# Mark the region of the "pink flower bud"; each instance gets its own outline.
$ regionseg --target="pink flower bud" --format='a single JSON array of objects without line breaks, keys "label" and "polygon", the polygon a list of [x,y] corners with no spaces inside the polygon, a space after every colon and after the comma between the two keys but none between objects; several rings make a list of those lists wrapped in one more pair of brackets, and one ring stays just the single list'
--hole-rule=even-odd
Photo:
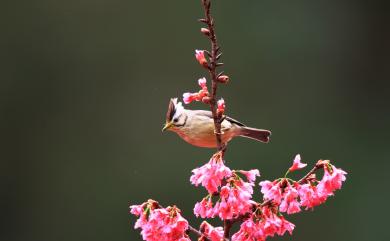
[{"label": "pink flower bud", "polygon": [[222,97],[219,101],[218,99],[217,106],[217,113],[219,114],[223,114],[225,110],[225,103],[223,98]]},{"label": "pink flower bud", "polygon": [[210,30],[206,28],[201,28],[201,32],[207,36],[209,36],[210,32]]},{"label": "pink flower bud", "polygon": [[203,67],[208,68],[208,63],[205,57],[205,51],[203,50],[195,50],[195,56],[198,61]]},{"label": "pink flower bud", "polygon": [[225,75],[220,75],[218,78],[218,82],[223,83],[227,83],[229,80],[229,76]]},{"label": "pink flower bud", "polygon": [[198,79],[198,83],[201,88],[203,88],[208,87],[206,85],[207,81],[205,77]]},{"label": "pink flower bud", "polygon": [[208,96],[206,96],[202,98],[202,102],[206,104],[209,104],[211,100],[212,99]]}]

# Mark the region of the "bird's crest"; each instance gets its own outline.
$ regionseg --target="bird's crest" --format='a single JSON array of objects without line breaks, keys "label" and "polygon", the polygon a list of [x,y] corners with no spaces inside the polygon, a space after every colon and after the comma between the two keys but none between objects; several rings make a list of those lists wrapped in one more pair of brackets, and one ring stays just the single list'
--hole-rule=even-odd
[{"label": "bird's crest", "polygon": [[182,105],[182,103],[177,101],[177,98],[171,98],[169,103],[167,112],[166,117],[166,121],[168,122],[172,120],[176,113],[180,112],[185,108]]}]

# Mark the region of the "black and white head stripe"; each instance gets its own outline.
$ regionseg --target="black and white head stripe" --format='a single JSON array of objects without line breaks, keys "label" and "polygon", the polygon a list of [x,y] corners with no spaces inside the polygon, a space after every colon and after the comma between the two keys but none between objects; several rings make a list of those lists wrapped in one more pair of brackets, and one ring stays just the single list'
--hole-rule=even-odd
[{"label": "black and white head stripe", "polygon": [[169,103],[167,112],[166,117],[166,121],[168,122],[172,121],[172,120],[176,113],[182,113],[180,112],[184,109],[181,102],[177,102],[177,98],[171,98]]}]

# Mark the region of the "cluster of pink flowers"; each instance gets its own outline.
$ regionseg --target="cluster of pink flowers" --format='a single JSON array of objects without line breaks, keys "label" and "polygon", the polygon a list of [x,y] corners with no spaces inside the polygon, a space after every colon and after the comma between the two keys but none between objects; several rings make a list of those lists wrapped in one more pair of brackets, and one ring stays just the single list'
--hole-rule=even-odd
[{"label": "cluster of pink flowers", "polygon": [[159,241],[163,240],[168,241],[191,241],[186,233],[188,226],[188,221],[182,217],[178,208],[174,206],[165,208],[160,207],[156,201],[152,200],[148,200],[148,201],[140,205],[136,205],[130,206],[130,213],[135,215],[139,217],[135,224],[135,228],[142,228],[141,234],[144,240],[149,241]]},{"label": "cluster of pink flowers", "polygon": [[[210,194],[200,202],[196,203],[194,209],[194,213],[197,217],[200,216],[203,218],[209,218],[213,217],[218,216],[223,220],[236,218],[240,216],[240,215],[244,215],[250,212],[255,202],[251,200],[253,192],[254,181],[256,176],[259,176],[259,170],[252,170],[250,171],[237,171],[243,173],[247,176],[248,182],[246,182],[236,174],[236,171],[231,173],[233,174],[224,180],[220,179],[215,176],[213,177],[209,176],[210,179],[216,179],[220,184],[223,180],[226,184],[220,188],[219,194],[219,199],[213,207],[212,196]],[[208,173],[207,175],[212,175],[212,173]]]},{"label": "cluster of pink flowers", "polygon": [[[313,169],[301,180],[295,181],[287,177],[289,172],[298,170],[308,166],[301,162],[300,154],[296,156],[291,166],[284,177],[271,181],[266,180],[259,183],[263,197],[263,203],[259,203],[252,200],[256,177],[260,176],[259,170],[255,169],[247,171],[241,170],[232,170],[223,163],[222,153],[218,152],[204,165],[193,170],[193,174],[190,179],[191,183],[196,186],[202,185],[209,194],[194,206],[194,214],[203,218],[213,218],[217,216],[222,220],[227,220],[232,222],[241,221],[240,230],[231,236],[231,241],[246,241],[250,240],[263,241],[268,237],[272,237],[276,235],[283,235],[287,232],[291,234],[295,225],[285,219],[281,213],[293,214],[300,212],[302,208],[308,209],[323,203],[328,197],[333,195],[336,190],[341,188],[342,184],[346,179],[346,172],[323,160],[318,161]],[[190,241],[186,233],[190,224],[181,216],[179,208],[174,207],[161,208],[156,201],[150,200],[140,205],[131,206],[131,213],[139,217],[134,228],[141,228],[143,239],[147,241],[165,240],[170,241]],[[199,240],[219,241],[223,240],[224,231],[222,227],[215,227],[204,221],[200,227],[201,236]],[[315,172],[321,169],[325,170],[321,180],[317,180]]]},{"label": "cluster of pink flowers", "polygon": [[[317,180],[315,175],[312,175],[301,181],[294,181],[286,177],[275,180],[273,182],[265,181],[260,182],[261,190],[265,200],[273,200],[271,201],[279,206],[279,212],[286,212],[290,214],[296,213],[301,211],[301,207],[305,207],[307,209],[321,204],[326,201],[328,197],[334,195],[334,191],[341,188],[342,182],[346,180],[346,172],[330,164],[329,161],[323,161],[321,160],[317,162],[316,167],[324,169],[324,174],[321,180]],[[300,168],[293,168],[295,167],[304,167],[307,165],[300,163],[300,158],[297,154],[292,167],[288,170],[296,170]]]},{"label": "cluster of pink flowers", "polygon": [[224,231],[222,227],[214,227],[207,222],[205,221],[204,220],[200,226],[200,230],[202,234],[204,234],[200,239],[199,237],[198,241],[210,240],[211,241],[219,241],[223,240],[223,237]]},{"label": "cluster of pink flowers", "polygon": [[288,221],[282,216],[280,216],[273,211],[271,207],[265,206],[266,207],[259,208],[247,219],[240,225],[239,231],[232,236],[232,241],[247,241],[251,240],[260,241],[264,241],[268,237],[272,237],[276,234],[280,236],[284,235],[287,230],[291,235],[295,225]]},{"label": "cluster of pink flowers", "polygon": [[211,158],[209,162],[201,167],[192,170],[193,174],[190,178],[191,183],[197,186],[200,184],[211,194],[216,193],[221,185],[222,181],[225,177],[229,177],[232,175],[232,171],[227,167],[224,164],[221,153],[217,153]]},{"label": "cluster of pink flowers", "polygon": [[209,94],[209,92],[207,86],[207,82],[206,78],[203,77],[198,80],[198,84],[201,88],[197,93],[193,93],[187,92],[183,94],[183,100],[185,104],[188,104],[194,101],[200,101],[207,102]]}]

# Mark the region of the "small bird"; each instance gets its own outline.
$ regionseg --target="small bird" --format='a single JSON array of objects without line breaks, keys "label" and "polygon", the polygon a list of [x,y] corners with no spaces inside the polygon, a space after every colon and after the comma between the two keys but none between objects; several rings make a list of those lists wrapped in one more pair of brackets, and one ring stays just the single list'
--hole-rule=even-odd
[{"label": "small bird", "polygon": [[[195,146],[209,148],[216,148],[217,144],[214,127],[214,123],[211,111],[201,110],[189,110],[184,108],[181,102],[177,102],[177,97],[170,100],[166,117],[166,123],[162,130],[162,131],[169,130],[177,133],[185,141]],[[250,138],[261,142],[268,143],[271,132],[267,130],[253,128],[245,126],[244,124],[232,118],[225,116],[221,124],[221,139],[224,144],[228,143],[233,137],[240,136]]]}]

